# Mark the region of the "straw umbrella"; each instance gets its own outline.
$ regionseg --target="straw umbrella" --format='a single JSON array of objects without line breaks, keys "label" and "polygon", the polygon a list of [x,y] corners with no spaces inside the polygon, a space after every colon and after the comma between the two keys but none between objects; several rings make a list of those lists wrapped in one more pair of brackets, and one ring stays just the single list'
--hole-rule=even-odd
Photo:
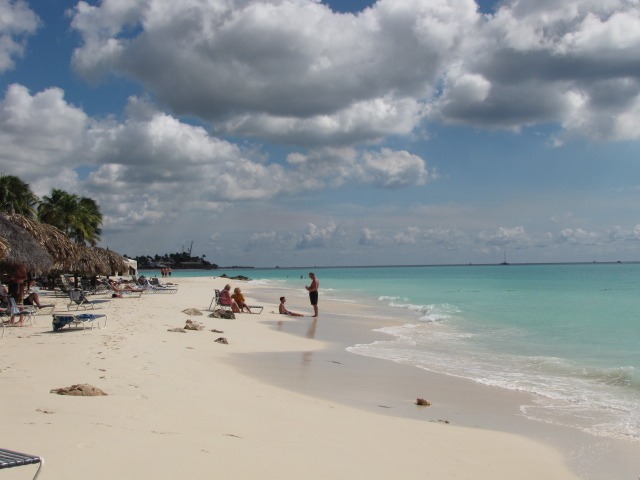
[{"label": "straw umbrella", "polygon": [[123,273],[128,272],[129,267],[124,257],[110,250],[99,247],[91,247],[90,249],[96,253],[97,255],[106,260],[109,267],[109,273],[121,272]]},{"label": "straw umbrella", "polygon": [[10,266],[23,265],[27,270],[39,273],[49,270],[54,262],[52,257],[47,251],[29,232],[12,222],[8,217],[0,213],[0,264]]},{"label": "straw umbrella", "polygon": [[78,252],[74,260],[72,265],[69,266],[69,270],[75,273],[85,275],[107,275],[111,273],[110,265],[107,258],[103,255],[101,255],[91,247],[87,247],[83,245],[78,245]]},{"label": "straw umbrella", "polygon": [[57,270],[70,270],[80,253],[80,249],[79,245],[72,241],[62,231],[51,225],[27,218],[18,214],[6,215],[9,221],[25,230],[50,254],[53,259],[53,264],[51,268]]},{"label": "straw umbrella", "polygon": [[123,256],[109,250],[98,247],[88,247],[74,242],[65,234],[54,226],[24,217],[18,214],[11,214],[6,216],[10,222],[26,230],[53,258],[52,269],[64,271],[80,275],[108,275],[114,272],[128,272],[128,266]]}]

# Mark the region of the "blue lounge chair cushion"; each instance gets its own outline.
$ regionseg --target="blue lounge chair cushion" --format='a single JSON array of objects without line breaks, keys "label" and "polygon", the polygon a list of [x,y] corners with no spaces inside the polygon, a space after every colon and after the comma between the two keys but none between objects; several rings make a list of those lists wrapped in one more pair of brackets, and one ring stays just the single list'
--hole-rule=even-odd
[{"label": "blue lounge chair cushion", "polygon": [[54,315],[52,323],[53,329],[55,331],[59,330],[64,327],[71,324],[78,324],[82,322],[90,322],[102,317],[107,316],[103,314],[94,314],[84,313],[75,315],[69,314],[68,315],[60,314]]}]

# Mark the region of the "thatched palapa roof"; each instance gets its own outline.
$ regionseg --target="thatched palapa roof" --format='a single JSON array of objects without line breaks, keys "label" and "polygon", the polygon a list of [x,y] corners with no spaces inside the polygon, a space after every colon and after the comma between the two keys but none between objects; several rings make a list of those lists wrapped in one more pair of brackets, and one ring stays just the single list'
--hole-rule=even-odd
[{"label": "thatched palapa roof", "polygon": [[106,259],[110,269],[110,272],[120,272],[124,274],[127,274],[129,270],[129,266],[123,256],[116,253],[110,250],[99,247],[91,247],[91,250],[95,251],[97,255],[99,255]]},{"label": "thatched palapa roof", "polygon": [[[108,275],[114,272],[128,272],[128,266],[122,256],[114,252],[98,247],[88,247],[75,243],[60,230],[51,225],[27,218],[18,214],[6,215],[7,221],[25,231],[42,248],[52,257],[53,263],[48,269],[65,271],[71,273],[88,274],[99,274]],[[3,249],[2,243],[0,244],[0,253]]]},{"label": "thatched palapa roof", "polygon": [[62,231],[51,225],[27,218],[18,214],[7,215],[7,217],[10,221],[27,231],[51,256],[54,262],[52,269],[61,270],[66,270],[75,260],[79,254],[80,246],[72,241]]},{"label": "thatched palapa roof", "polygon": [[0,264],[12,266],[15,265],[24,265],[28,270],[36,272],[43,272],[48,270],[54,265],[54,260],[47,251],[29,232],[17,225],[9,218],[5,214],[0,214]]}]

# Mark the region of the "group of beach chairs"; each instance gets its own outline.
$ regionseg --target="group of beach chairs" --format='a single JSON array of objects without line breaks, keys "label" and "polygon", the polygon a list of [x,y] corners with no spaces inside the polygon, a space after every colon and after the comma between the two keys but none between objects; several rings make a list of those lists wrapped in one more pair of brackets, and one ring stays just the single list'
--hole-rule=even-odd
[{"label": "group of beach chairs", "polygon": [[[72,286],[68,278],[61,275],[56,281],[56,285],[51,294],[56,297],[64,296],[70,298],[67,307],[67,312],[54,312],[55,305],[44,305],[40,307],[33,305],[16,305],[23,324],[35,324],[35,316],[52,316],[52,324],[54,332],[66,327],[82,327],[82,329],[106,326],[108,316],[104,313],[86,311],[110,307],[112,299],[119,298],[138,298],[144,293],[159,294],[176,294],[179,286],[172,284],[162,284],[156,277],[149,279],[141,277],[134,282],[121,284],[106,280],[96,281],[91,283],[81,282],[79,287]],[[11,318],[10,308],[5,311],[0,312],[0,322],[1,334],[0,338],[4,338],[5,328],[3,317]]]}]

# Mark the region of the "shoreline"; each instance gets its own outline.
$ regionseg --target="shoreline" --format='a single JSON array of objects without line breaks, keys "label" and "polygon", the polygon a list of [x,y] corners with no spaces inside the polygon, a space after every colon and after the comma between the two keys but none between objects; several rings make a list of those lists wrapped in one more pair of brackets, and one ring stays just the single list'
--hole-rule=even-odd
[{"label": "shoreline", "polygon": [[[351,334],[365,332],[362,322],[369,311],[355,304],[351,323],[342,321],[352,332],[336,328],[342,318],[330,318],[331,301],[321,299],[321,317],[313,331],[310,318],[295,319],[278,315],[273,288],[240,282],[250,304],[264,304],[262,315],[238,315],[235,321],[183,314],[182,309],[208,307],[214,289],[224,285],[226,279],[175,277],[168,280],[181,285],[177,295],[144,295],[139,299],[117,299],[103,312],[109,314],[107,329],[51,333],[49,319],[38,318],[36,326],[10,329],[0,343],[0,385],[3,401],[0,415],[5,439],[2,447],[44,456],[43,478],[174,478],[178,476],[207,476],[211,472],[231,478],[405,478],[541,479],[574,479],[557,444],[526,431],[514,433],[496,431],[494,422],[510,402],[502,391],[487,391],[487,397],[468,402],[478,409],[464,411],[466,405],[446,400],[477,391],[471,385],[388,362],[345,352],[343,343]],[[53,395],[51,389],[86,382],[104,390],[109,396],[89,398]],[[206,325],[204,332],[173,333],[166,330],[184,325],[187,318]],[[4,479],[24,478],[26,467],[3,471]],[[420,394],[434,403],[425,409],[411,404]],[[413,375],[428,379],[429,388],[415,389]],[[309,306],[290,298],[290,310],[310,311]],[[228,338],[229,346],[213,342],[218,335]],[[392,387],[379,392],[381,378]],[[482,405],[493,405],[496,414],[482,410]],[[417,420],[397,413],[431,417]],[[627,478],[614,475],[621,470],[609,470],[609,478]],[[348,399],[360,401],[363,405],[348,405]],[[64,298],[56,309],[66,311]],[[362,340],[380,335],[370,331]]]},{"label": "shoreline", "polygon": [[[382,306],[323,299],[322,303],[330,306],[323,311],[340,311],[346,308],[346,313],[321,314],[319,322],[328,323],[327,328],[314,327],[314,338],[327,342],[327,348],[310,356],[275,353],[256,355],[246,361],[235,359],[249,375],[269,381],[278,386],[380,414],[421,421],[453,424],[471,428],[478,428],[522,435],[552,446],[562,452],[572,470],[582,478],[607,480],[611,478],[637,478],[640,467],[640,441],[595,436],[572,427],[532,420],[522,413],[522,407],[536,404],[535,394],[479,384],[471,380],[431,371],[410,365],[349,352],[345,349],[353,345],[388,340],[392,337],[373,329],[416,321],[413,314]],[[287,381],[292,375],[270,375],[274,364],[295,370],[297,364],[304,365],[309,378],[303,387],[298,381]],[[309,327],[297,320],[272,323],[271,328],[301,337],[309,337]],[[252,287],[256,294],[266,299],[279,294],[271,286],[257,285]],[[304,293],[285,292],[289,300],[295,294],[300,304],[309,303]],[[419,396],[433,402],[428,409],[414,405]],[[339,384],[349,389],[348,393],[330,386],[336,375],[340,375]],[[375,378],[363,377],[362,372],[375,370]],[[345,320],[355,321],[356,325],[345,328]],[[308,324],[312,320],[304,317]]]}]

